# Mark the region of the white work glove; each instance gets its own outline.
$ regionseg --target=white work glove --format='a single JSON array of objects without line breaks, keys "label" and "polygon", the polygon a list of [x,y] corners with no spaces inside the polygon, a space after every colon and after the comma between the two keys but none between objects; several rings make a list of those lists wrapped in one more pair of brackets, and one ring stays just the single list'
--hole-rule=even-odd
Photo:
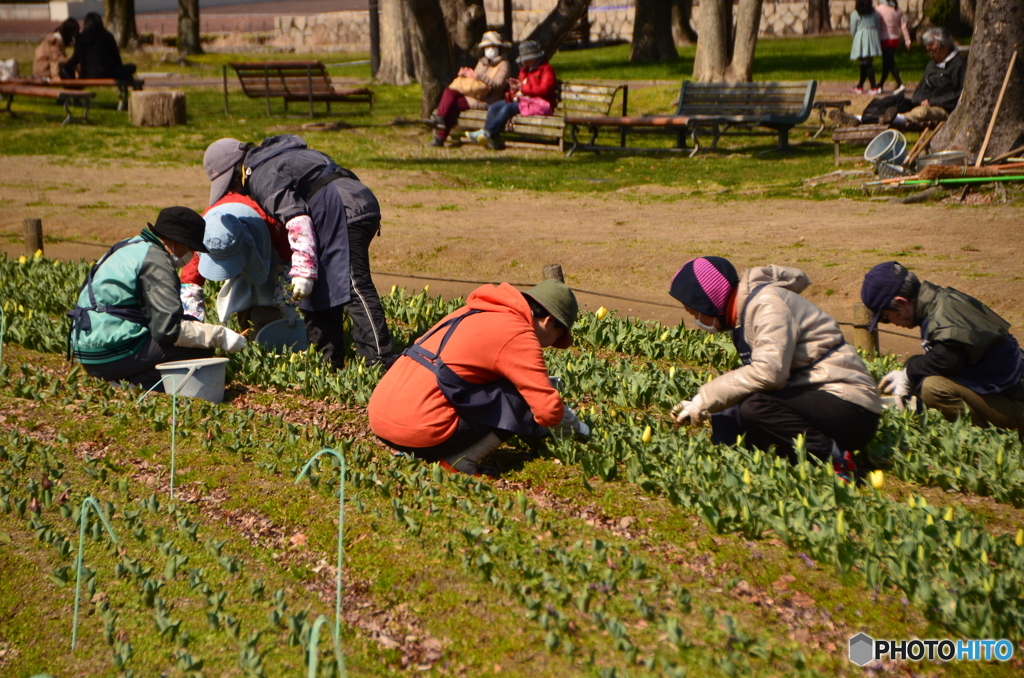
[{"label": "white work glove", "polygon": [[236,353],[244,350],[247,346],[247,339],[240,334],[228,328],[224,328],[224,333],[219,347],[228,353]]},{"label": "white work glove", "polygon": [[704,404],[702,398],[699,393],[691,400],[686,400],[682,401],[672,408],[671,413],[676,422],[681,424],[690,423],[697,423],[703,419]]},{"label": "white work glove", "polygon": [[229,353],[241,351],[247,346],[247,340],[241,335],[223,326],[203,323],[197,321],[181,320],[179,334],[174,346],[197,348],[220,348]]},{"label": "white work glove", "polygon": [[292,296],[294,300],[299,301],[309,296],[313,288],[315,282],[313,279],[297,277],[292,279]]},{"label": "white work glove", "polygon": [[567,435],[578,434],[585,438],[589,437],[591,432],[589,426],[580,420],[572,409],[566,405],[564,409],[563,417],[560,423],[552,428],[553,431],[563,436]]},{"label": "white work glove", "polygon": [[910,381],[905,369],[893,371],[884,376],[879,384],[879,389],[882,393],[891,394],[895,396],[896,407],[900,410],[904,410],[907,402],[911,395]]}]

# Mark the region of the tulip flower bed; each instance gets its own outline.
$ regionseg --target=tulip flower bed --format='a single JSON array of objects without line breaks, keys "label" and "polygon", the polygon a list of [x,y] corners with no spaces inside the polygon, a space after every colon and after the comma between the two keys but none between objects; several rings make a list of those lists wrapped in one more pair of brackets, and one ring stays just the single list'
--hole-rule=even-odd
[{"label": "tulip flower bed", "polygon": [[[341,645],[350,675],[381,675],[420,670],[438,675],[475,675],[499,671],[516,675],[784,675],[846,671],[845,640],[861,629],[878,637],[1024,638],[1024,533],[1019,530],[1024,474],[1017,437],[908,413],[887,412],[879,436],[861,461],[886,468],[884,487],[848,486],[803,453],[795,466],[767,454],[711,444],[703,431],[679,429],[664,414],[737,358],[727,337],[583,313],[574,350],[548,353],[550,371],[563,379],[563,393],[596,432],[591,441],[551,440],[538,455],[522,448],[498,453],[506,473],[497,481],[450,475],[408,457],[392,455],[368,434],[363,408],[380,373],[354,363],[334,373],[312,352],[274,356],[254,346],[230,358],[228,400],[222,404],[178,400],[175,499],[169,499],[170,398],[114,388],[61,361],[69,308],[87,268],[82,264],[0,258],[0,289],[7,324],[0,379],[0,578],[9,583],[0,604],[0,672],[83,671],[91,675],[295,675],[306,672],[314,620],[325,614],[333,628],[339,475],[336,459],[321,456],[301,484],[293,484],[308,458],[325,446],[346,457]],[[405,345],[462,302],[393,290],[382,299],[399,345]],[[967,505],[913,485],[992,497],[1003,518],[994,528]],[[70,650],[79,529],[86,530],[77,648]],[[975,676],[1023,669],[1017,658],[1011,666],[954,664],[950,670]],[[320,643],[319,676],[336,675],[339,667],[329,643]],[[103,510],[80,517],[87,496]],[[892,365],[888,357],[870,365],[877,375]]]}]

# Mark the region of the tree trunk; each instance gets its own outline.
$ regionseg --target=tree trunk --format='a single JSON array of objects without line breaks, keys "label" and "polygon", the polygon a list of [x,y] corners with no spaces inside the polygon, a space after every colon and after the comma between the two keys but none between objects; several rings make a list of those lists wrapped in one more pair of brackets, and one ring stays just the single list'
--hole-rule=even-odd
[{"label": "tree trunk", "polygon": [[762,0],[738,0],[735,34],[730,65],[726,75],[726,80],[730,82],[748,82],[752,80],[752,72],[762,12]]},{"label": "tree trunk", "polygon": [[453,79],[456,72],[444,14],[439,0],[406,0],[419,31],[414,44],[417,78],[422,86],[421,113],[423,118],[428,118],[436,107],[444,89]]},{"label": "tree trunk", "polygon": [[1013,52],[1018,49],[1018,57],[998,114],[986,155],[995,156],[1008,151],[1024,143],[1024,0],[979,0],[977,10],[974,37],[972,41],[963,94],[957,106],[932,143],[932,148],[945,150],[956,149],[979,153]]},{"label": "tree trunk", "polygon": [[130,94],[128,110],[129,119],[133,125],[142,127],[182,125],[186,123],[186,99],[184,91],[168,91],[134,91]]},{"label": "tree trunk", "polygon": [[378,82],[394,85],[407,85],[415,81],[416,76],[414,50],[418,42],[418,29],[411,12],[405,0],[379,0],[380,22],[380,62],[376,78]]},{"label": "tree trunk", "polygon": [[976,9],[976,4],[975,0],[959,0],[959,19],[965,28],[973,29],[975,27]]},{"label": "tree trunk", "polygon": [[811,34],[827,33],[831,31],[830,10],[829,0],[808,0],[808,18],[804,33]]},{"label": "tree trunk", "polygon": [[456,67],[475,67],[479,56],[477,47],[487,27],[487,23],[483,0],[441,0],[441,5],[443,9]]},{"label": "tree trunk", "polygon": [[732,0],[702,0],[698,22],[698,40],[695,57],[693,79],[702,82],[710,82],[721,81],[725,79],[731,57],[732,37]]},{"label": "tree trunk", "polygon": [[762,11],[762,0],[739,0],[736,9],[735,31],[732,20],[733,5],[731,0],[704,0],[701,4],[699,35],[695,59],[693,76],[695,80],[703,82],[744,82],[752,80],[752,71]]},{"label": "tree trunk", "polygon": [[635,7],[634,29],[629,61],[666,61],[678,58],[672,33],[673,0],[636,0]]},{"label": "tree trunk", "polygon": [[200,40],[200,17],[199,0],[178,0],[178,25],[177,44],[179,53],[185,55],[194,55],[203,53]]},{"label": "tree trunk", "polygon": [[565,37],[589,8],[590,0],[558,0],[557,4],[545,18],[531,33],[527,39],[537,42],[548,59],[554,54]]},{"label": "tree trunk", "polygon": [[104,22],[106,27],[113,35],[119,49],[134,48],[138,43],[138,37],[135,20],[135,13],[134,0],[104,0]]},{"label": "tree trunk", "polygon": [[671,17],[673,38],[676,47],[683,47],[692,45],[697,42],[697,34],[691,25],[693,4],[693,0],[674,0],[672,6],[672,13]]}]

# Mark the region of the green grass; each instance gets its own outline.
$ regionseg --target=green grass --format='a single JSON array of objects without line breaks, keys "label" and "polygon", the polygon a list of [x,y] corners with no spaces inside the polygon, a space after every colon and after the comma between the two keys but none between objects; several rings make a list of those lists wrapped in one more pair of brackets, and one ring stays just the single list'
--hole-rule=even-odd
[{"label": "green grass", "polygon": [[[330,115],[318,104],[315,122],[343,120],[351,128],[327,132],[301,129],[309,120],[299,103],[285,116],[281,101],[272,101],[269,118],[263,101],[247,99],[237,89],[230,92],[230,113],[226,115],[219,87],[186,87],[189,124],[175,128],[141,129],[130,126],[124,113],[116,110],[116,97],[113,91],[99,91],[90,117],[96,124],[60,126],[64,110],[48,101],[16,99],[16,117],[0,115],[1,155],[47,155],[198,166],[208,143],[225,136],[256,142],[272,134],[295,132],[348,168],[427,172],[427,182],[438,188],[605,192],[646,184],[675,189],[636,197],[642,201],[705,197],[717,200],[760,199],[767,197],[861,197],[860,191],[841,184],[825,184],[805,189],[801,180],[833,171],[832,148],[827,136],[812,141],[808,137],[818,127],[811,122],[790,132],[793,149],[783,154],[773,152],[775,136],[724,135],[716,152],[704,151],[694,159],[682,154],[583,153],[568,159],[557,153],[515,150],[497,154],[473,147],[435,149],[425,147],[430,133],[419,125],[420,91],[418,85],[399,87],[375,84],[376,106],[372,115],[364,104],[335,105]],[[629,110],[632,115],[671,112],[679,82],[690,75],[693,48],[684,49],[678,61],[635,65],[628,61],[628,45],[557,53],[552,62],[564,80],[655,80],[663,83],[631,89]],[[761,40],[755,65],[756,80],[808,79],[852,81],[855,71],[847,58],[849,41],[844,35],[814,38]],[[140,72],[167,71],[205,77],[219,76],[226,61],[267,59],[267,53],[199,55],[186,66],[162,62],[160,53],[149,52],[129,56],[139,64]],[[368,65],[342,66],[346,62],[363,60],[364,54],[288,55],[292,58],[320,58],[329,64],[334,77],[369,78]],[[920,77],[926,58],[918,46],[908,55],[900,54],[901,66],[908,82]],[[632,133],[630,146],[668,148],[675,144],[673,135]],[[0,43],[0,57],[12,54],[28,65],[32,46],[24,43]],[[599,143],[618,144],[618,133],[608,130],[599,137]]]}]

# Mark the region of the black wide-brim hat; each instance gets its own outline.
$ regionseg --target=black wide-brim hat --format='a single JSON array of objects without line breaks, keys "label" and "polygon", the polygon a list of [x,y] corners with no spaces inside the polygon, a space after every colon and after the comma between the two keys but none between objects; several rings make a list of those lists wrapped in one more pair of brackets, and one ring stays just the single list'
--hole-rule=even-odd
[{"label": "black wide-brim hat", "polygon": [[205,220],[196,212],[190,208],[179,206],[165,208],[160,211],[155,224],[149,224],[149,228],[157,235],[165,239],[181,243],[194,252],[207,253],[208,249],[203,243],[205,228]]}]

